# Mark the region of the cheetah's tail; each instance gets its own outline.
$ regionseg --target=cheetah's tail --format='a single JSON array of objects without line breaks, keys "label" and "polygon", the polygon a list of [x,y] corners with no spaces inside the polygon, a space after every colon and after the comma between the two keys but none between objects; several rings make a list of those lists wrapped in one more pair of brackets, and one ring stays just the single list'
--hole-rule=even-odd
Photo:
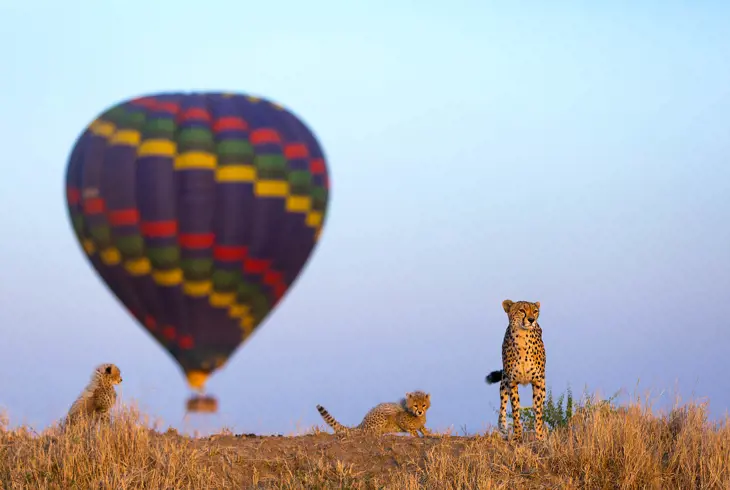
[{"label": "cheetah's tail", "polygon": [[503,370],[498,370],[490,373],[486,376],[486,382],[487,384],[491,384],[496,383],[501,381],[503,377]]},{"label": "cheetah's tail", "polygon": [[317,405],[317,409],[324,420],[336,433],[341,432],[348,432],[348,427],[345,426],[339,423],[332,415],[328,413],[326,409],[320,405]]}]

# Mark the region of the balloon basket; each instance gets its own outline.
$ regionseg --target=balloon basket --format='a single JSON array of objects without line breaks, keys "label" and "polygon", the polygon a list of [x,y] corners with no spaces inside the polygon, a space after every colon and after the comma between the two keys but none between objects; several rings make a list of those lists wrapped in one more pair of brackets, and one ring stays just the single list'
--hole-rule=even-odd
[{"label": "balloon basket", "polygon": [[216,413],[218,409],[218,402],[214,397],[210,396],[194,396],[187,400],[186,406],[187,412],[192,413]]}]

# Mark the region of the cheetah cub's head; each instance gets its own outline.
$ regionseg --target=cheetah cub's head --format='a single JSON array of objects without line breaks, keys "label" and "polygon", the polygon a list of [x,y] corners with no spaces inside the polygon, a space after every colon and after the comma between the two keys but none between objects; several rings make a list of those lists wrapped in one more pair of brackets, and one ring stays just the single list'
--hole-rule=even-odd
[{"label": "cheetah cub's head", "polygon": [[431,404],[430,401],[430,394],[424,393],[423,391],[407,392],[405,402],[407,410],[414,415],[419,417],[425,414]]},{"label": "cheetah cub's head", "polygon": [[114,364],[110,363],[106,363],[101,365],[97,367],[96,372],[98,376],[109,382],[113,385],[120,384],[122,380],[120,369]]},{"label": "cheetah cub's head", "polygon": [[540,303],[523,301],[514,302],[510,300],[504,300],[502,305],[509,318],[510,326],[525,329],[532,329],[536,327],[539,314]]}]

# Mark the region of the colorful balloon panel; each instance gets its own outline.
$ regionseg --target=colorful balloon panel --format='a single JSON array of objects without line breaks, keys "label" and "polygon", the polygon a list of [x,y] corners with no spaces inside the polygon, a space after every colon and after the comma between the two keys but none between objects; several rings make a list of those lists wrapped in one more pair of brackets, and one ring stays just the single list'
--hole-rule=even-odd
[{"label": "colorful balloon panel", "polygon": [[329,190],[328,172],[324,154],[313,133],[293,113],[267,100],[239,94],[207,93],[165,93],[127,100],[105,111],[84,130],[73,148],[67,167],[66,187],[68,210],[75,233],[95,270],[128,310],[182,367],[192,388],[200,388],[209,374],[222,365],[265,319],[298,277],[319,238],[326,215]]}]

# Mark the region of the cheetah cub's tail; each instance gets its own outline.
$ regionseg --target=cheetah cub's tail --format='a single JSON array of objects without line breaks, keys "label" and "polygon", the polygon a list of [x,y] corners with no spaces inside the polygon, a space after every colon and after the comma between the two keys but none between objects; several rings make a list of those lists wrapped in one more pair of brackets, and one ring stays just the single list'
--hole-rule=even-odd
[{"label": "cheetah cub's tail", "polygon": [[336,433],[341,432],[348,432],[348,427],[345,426],[339,423],[332,415],[328,413],[326,409],[320,405],[317,405],[317,409],[324,420]]},{"label": "cheetah cub's tail", "polygon": [[486,382],[487,384],[491,384],[496,383],[501,381],[503,377],[503,370],[498,370],[490,373],[486,376]]}]

